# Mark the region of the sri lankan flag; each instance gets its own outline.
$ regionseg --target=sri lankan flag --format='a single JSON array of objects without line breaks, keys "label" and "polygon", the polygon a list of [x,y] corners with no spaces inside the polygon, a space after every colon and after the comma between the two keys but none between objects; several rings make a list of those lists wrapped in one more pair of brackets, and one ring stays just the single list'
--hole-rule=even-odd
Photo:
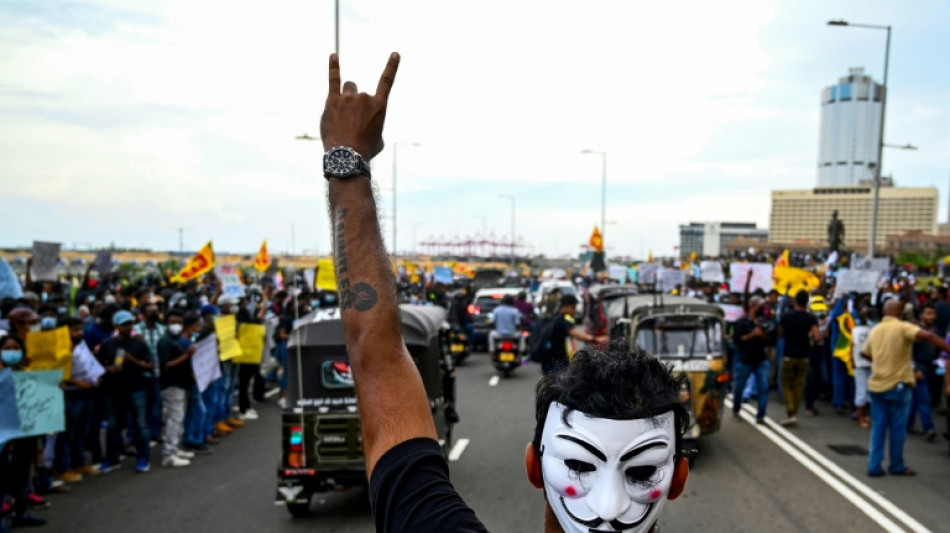
[{"label": "sri lankan flag", "polygon": [[603,239],[599,228],[595,225],[594,229],[589,241],[589,245],[591,249],[595,252],[604,252],[603,243]]},{"label": "sri lankan flag", "polygon": [[776,267],[790,267],[789,257],[790,253],[787,248],[782,254],[776,261],[774,265]]},{"label": "sri lankan flag", "polygon": [[262,273],[267,271],[271,265],[271,260],[267,248],[267,243],[266,238],[262,244],[259,252],[256,257],[254,265],[255,269]]},{"label": "sri lankan flag", "polygon": [[211,241],[210,241],[192,257],[180,272],[173,277],[171,281],[178,282],[186,282],[196,278],[212,270],[214,266],[214,254]]},{"label": "sri lankan flag", "polygon": [[836,319],[839,327],[839,333],[833,354],[837,358],[843,362],[846,366],[850,376],[854,376],[854,364],[852,356],[852,331],[855,324],[853,317],[850,312],[844,312]]}]

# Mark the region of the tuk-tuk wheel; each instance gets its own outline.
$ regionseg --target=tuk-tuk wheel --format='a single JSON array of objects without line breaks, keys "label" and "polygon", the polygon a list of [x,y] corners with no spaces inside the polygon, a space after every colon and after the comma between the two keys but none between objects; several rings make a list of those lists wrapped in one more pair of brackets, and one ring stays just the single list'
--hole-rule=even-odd
[{"label": "tuk-tuk wheel", "polygon": [[286,505],[287,509],[294,518],[304,518],[310,516],[310,499],[308,495],[306,502],[287,503]]}]

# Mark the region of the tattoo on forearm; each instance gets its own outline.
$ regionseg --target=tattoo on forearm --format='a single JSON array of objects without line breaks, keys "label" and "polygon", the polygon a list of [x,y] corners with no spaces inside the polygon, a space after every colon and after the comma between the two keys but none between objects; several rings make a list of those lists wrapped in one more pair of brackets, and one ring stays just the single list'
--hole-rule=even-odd
[{"label": "tattoo on forearm", "polygon": [[362,313],[373,308],[379,299],[377,293],[371,285],[365,282],[357,282],[351,286],[348,268],[348,263],[345,239],[345,220],[347,213],[346,208],[339,208],[336,225],[336,257],[338,284],[340,299],[340,313],[352,308]]}]

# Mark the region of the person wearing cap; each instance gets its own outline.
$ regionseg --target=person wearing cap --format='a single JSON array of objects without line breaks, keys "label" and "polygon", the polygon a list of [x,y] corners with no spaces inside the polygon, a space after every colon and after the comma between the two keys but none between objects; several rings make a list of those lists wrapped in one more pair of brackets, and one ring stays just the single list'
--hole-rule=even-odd
[{"label": "person wearing cap", "polygon": [[576,344],[577,340],[587,343],[602,344],[607,342],[608,336],[595,336],[585,333],[582,328],[577,328],[573,317],[577,311],[578,298],[572,294],[564,294],[559,301],[559,309],[553,320],[556,321],[550,333],[552,352],[550,357],[542,363],[542,373],[549,374],[557,372],[566,368],[577,349]]},{"label": "person wearing cap", "polygon": [[19,338],[25,340],[30,331],[40,331],[40,317],[32,308],[26,307],[17,307],[10,312],[8,319],[10,326],[10,332]]},{"label": "person wearing cap", "polygon": [[150,470],[150,434],[146,416],[148,373],[155,370],[151,353],[147,345],[140,337],[132,335],[135,318],[130,311],[120,310],[113,315],[112,319],[117,335],[108,339],[101,344],[96,357],[107,370],[101,385],[104,392],[104,411],[107,424],[106,457],[100,468],[104,473],[119,467],[119,456],[124,450],[120,422],[129,416],[134,429],[133,439],[136,450],[136,471],[142,473]]},{"label": "person wearing cap", "polygon": [[787,417],[779,422],[783,425],[788,426],[797,424],[797,414],[803,399],[805,384],[809,369],[812,349],[811,344],[820,342],[820,334],[817,318],[806,310],[809,302],[809,294],[802,289],[795,296],[794,307],[791,311],[784,313],[779,323],[778,335],[785,340],[781,377],[782,387],[786,407]]}]

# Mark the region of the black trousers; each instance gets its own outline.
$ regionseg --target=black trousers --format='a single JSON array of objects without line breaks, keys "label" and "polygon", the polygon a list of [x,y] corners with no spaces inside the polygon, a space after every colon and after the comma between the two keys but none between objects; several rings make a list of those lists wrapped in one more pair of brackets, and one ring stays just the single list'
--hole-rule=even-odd
[{"label": "black trousers", "polygon": [[252,377],[254,382],[253,387],[253,397],[256,402],[264,402],[264,379],[260,372],[260,364],[240,364],[238,367],[239,388],[238,392],[239,396],[239,409],[242,414],[246,412],[250,407],[249,387]]}]

